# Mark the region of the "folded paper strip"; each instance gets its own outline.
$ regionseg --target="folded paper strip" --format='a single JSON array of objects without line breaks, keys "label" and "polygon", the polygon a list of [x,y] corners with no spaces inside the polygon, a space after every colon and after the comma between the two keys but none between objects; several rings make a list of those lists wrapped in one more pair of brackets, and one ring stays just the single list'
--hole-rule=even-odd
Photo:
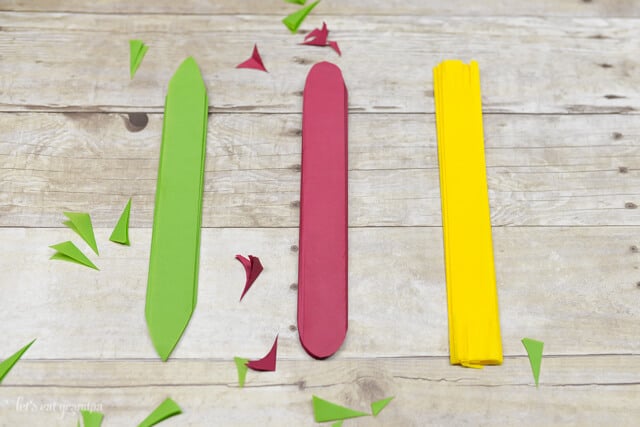
[{"label": "folded paper strip", "polygon": [[434,67],[434,90],[435,98],[441,195],[449,326],[450,362],[468,367],[479,368],[485,365],[501,364],[503,360],[497,298],[484,148],[479,68],[475,61],[468,65],[456,60],[447,60]]}]

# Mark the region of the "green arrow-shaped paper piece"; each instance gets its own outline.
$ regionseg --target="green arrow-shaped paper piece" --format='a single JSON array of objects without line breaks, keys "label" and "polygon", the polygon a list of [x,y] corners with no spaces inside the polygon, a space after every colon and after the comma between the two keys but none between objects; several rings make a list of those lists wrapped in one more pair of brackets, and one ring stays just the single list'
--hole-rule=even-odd
[{"label": "green arrow-shaped paper piece", "polygon": [[370,414],[350,409],[330,402],[313,395],[313,406],[315,421],[320,423],[323,422],[335,421],[364,416],[368,416]]},{"label": "green arrow-shaped paper piece", "polygon": [[64,212],[64,214],[69,220],[62,223],[77,233],[93,250],[98,256],[99,254],[98,249],[94,233],[90,216],[88,213]]},{"label": "green arrow-shaped paper piece", "polygon": [[0,363],[0,384],[4,378],[7,374],[9,372],[22,356],[30,347],[35,341],[35,339]]},{"label": "green arrow-shaped paper piece", "polygon": [[234,363],[235,361],[238,377],[239,388],[243,388],[244,387],[246,376],[248,369],[247,363],[250,361],[246,358],[234,357]]},{"label": "green arrow-shaped paper piece", "polygon": [[316,7],[320,0],[318,0],[305,7],[289,15],[282,20],[284,24],[291,32],[295,34],[302,23],[309,13]]},{"label": "green arrow-shaped paper piece", "polygon": [[155,425],[169,418],[182,413],[180,408],[174,400],[168,398],[160,404],[147,418],[140,423],[138,427],[150,427]]},{"label": "green arrow-shaped paper piece", "polygon": [[70,241],[66,241],[58,244],[49,246],[51,248],[57,251],[49,258],[55,260],[59,260],[76,263],[82,265],[92,268],[96,270],[99,270],[97,266],[92,263],[84,254],[74,243]]},{"label": "green arrow-shaped paper piece", "polygon": [[132,80],[143,59],[148,49],[148,47],[140,40],[134,40],[129,40],[130,48],[130,77]]},{"label": "green arrow-shaped paper piece", "polygon": [[542,358],[543,348],[544,344],[543,342],[528,338],[524,338],[521,340],[527,352],[533,374],[536,386],[537,387],[539,383],[539,377]]},{"label": "green arrow-shaped paper piece", "polygon": [[304,5],[306,2],[306,0],[285,0],[286,2],[300,5]]},{"label": "green arrow-shaped paper piece", "polygon": [[373,416],[377,416],[394,398],[395,397],[389,397],[384,399],[376,401],[372,403],[371,404],[372,414]]},{"label": "green arrow-shaped paper piece", "polygon": [[207,92],[196,61],[189,56],[179,67],[170,81],[166,97],[152,234],[145,313],[151,339],[157,352],[164,361],[168,359],[188,324],[196,305],[198,281],[204,169],[207,131],[208,105]]},{"label": "green arrow-shaped paper piece", "polygon": [[124,209],[109,239],[111,241],[125,245],[130,245],[128,233],[129,229],[129,223],[131,203],[131,199],[129,199],[127,204]]},{"label": "green arrow-shaped paper piece", "polygon": [[81,410],[81,413],[84,427],[100,427],[104,416],[101,412],[94,412],[85,410]]}]

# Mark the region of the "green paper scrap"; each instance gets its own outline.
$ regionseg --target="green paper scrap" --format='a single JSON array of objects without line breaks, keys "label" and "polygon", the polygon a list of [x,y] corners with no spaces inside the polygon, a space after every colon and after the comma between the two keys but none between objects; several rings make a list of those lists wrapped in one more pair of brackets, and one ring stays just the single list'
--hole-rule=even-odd
[{"label": "green paper scrap", "polygon": [[69,220],[62,223],[77,233],[93,250],[98,256],[99,254],[90,216],[90,215],[86,213],[64,212],[64,214]]},{"label": "green paper scrap", "polygon": [[533,374],[536,386],[537,387],[539,383],[539,377],[544,343],[540,341],[528,338],[524,338],[521,340],[527,352]]},{"label": "green paper scrap", "polygon": [[282,20],[284,24],[291,32],[295,34],[302,23],[309,13],[316,7],[320,0],[318,0],[305,7],[289,15]]},{"label": "green paper scrap", "polygon": [[157,352],[164,361],[168,359],[188,324],[196,305],[197,295],[204,170],[206,145],[208,110],[207,91],[196,61],[190,56],[179,67],[170,81],[166,98],[151,244],[145,314],[151,338]]},{"label": "green paper scrap", "polygon": [[306,0],[285,0],[286,2],[300,5],[304,5],[306,2]]},{"label": "green paper scrap", "polygon": [[74,243],[70,241],[66,241],[58,244],[49,246],[51,248],[57,251],[49,258],[55,260],[59,260],[76,263],[82,265],[98,270],[100,269],[90,261],[84,254]]},{"label": "green paper scrap", "polygon": [[22,356],[30,347],[35,341],[35,339],[29,343],[12,355],[0,363],[0,384],[4,378]]},{"label": "green paper scrap", "polygon": [[332,424],[332,427],[342,427],[343,423],[344,420],[339,420],[341,421],[338,421]]},{"label": "green paper scrap", "polygon": [[83,421],[84,427],[100,427],[104,416],[101,412],[94,412],[85,410],[81,410],[81,413]]},{"label": "green paper scrap", "polygon": [[129,223],[131,203],[131,199],[129,199],[127,204],[124,209],[109,239],[109,240],[113,242],[118,243],[129,246],[130,244],[128,233],[129,229]]},{"label": "green paper scrap", "polygon": [[373,416],[377,416],[394,398],[393,396],[388,398],[387,398],[371,403],[372,414]]},{"label": "green paper scrap", "polygon": [[176,402],[169,398],[168,398],[160,404],[147,418],[140,423],[138,427],[150,427],[155,425],[169,418],[182,413],[181,409]]},{"label": "green paper scrap", "polygon": [[149,47],[140,40],[129,40],[130,48],[130,77],[132,80],[143,59]]},{"label": "green paper scrap", "polygon": [[367,416],[370,414],[350,409],[330,402],[313,395],[313,406],[315,421],[320,423],[322,422],[335,421],[358,417]]},{"label": "green paper scrap", "polygon": [[234,359],[236,366],[238,375],[238,379],[239,387],[242,388],[244,387],[246,376],[248,370],[247,363],[250,361],[247,359],[238,357],[234,357]]}]

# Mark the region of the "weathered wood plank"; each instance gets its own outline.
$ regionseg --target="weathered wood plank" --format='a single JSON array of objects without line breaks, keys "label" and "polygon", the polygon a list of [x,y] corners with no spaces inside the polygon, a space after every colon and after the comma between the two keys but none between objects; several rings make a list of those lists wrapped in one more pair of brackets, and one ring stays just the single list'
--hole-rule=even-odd
[{"label": "weathered wood plank", "polygon": [[295,361],[279,360],[276,373],[249,373],[246,387],[239,390],[233,361],[175,361],[164,364],[159,362],[113,361],[90,362],[82,361],[22,361],[3,382],[0,415],[3,425],[29,425],[68,426],[74,423],[78,406],[101,408],[105,415],[105,425],[130,425],[143,419],[151,409],[169,395],[185,410],[183,414],[162,424],[168,426],[201,425],[250,426],[313,425],[312,394],[368,412],[371,401],[391,396],[396,398],[378,417],[349,420],[351,426],[498,425],[603,425],[632,426],[640,416],[637,400],[640,396],[640,356],[588,356],[544,358],[540,388],[534,388],[527,357],[507,358],[503,366],[474,370],[449,366],[445,358],[415,358],[364,360]]},{"label": "weathered wood plank", "polygon": [[[640,260],[636,228],[618,227],[554,228],[518,227],[494,229],[494,240],[503,343],[506,355],[523,355],[520,339],[525,335],[544,340],[547,354],[639,354],[640,341],[629,338],[637,335],[640,307],[637,303]],[[90,256],[102,270],[94,271],[74,264],[47,260],[53,252],[47,246],[70,239],[87,249],[72,231],[63,229],[27,229],[6,228],[0,229],[0,311],[6,314],[0,348],[12,348],[37,336],[39,344],[29,351],[30,358],[60,359],[156,358],[143,318],[151,229],[131,229],[132,247],[125,247],[107,241],[110,229],[96,230],[101,257]],[[296,327],[297,229],[203,229],[198,308],[173,356],[177,358],[228,358],[235,354],[258,357],[268,349],[276,334],[280,334],[279,354],[285,358],[307,359],[298,342]],[[438,228],[359,228],[350,230],[350,314],[349,335],[337,357],[447,356],[448,352],[447,316],[441,232]],[[238,300],[245,279],[242,267],[234,258],[235,253],[258,255],[266,269],[241,304]]]},{"label": "weathered wood plank", "polygon": [[[485,128],[490,196],[493,225],[640,225],[637,207],[640,203],[640,147],[634,142],[640,138],[640,118],[616,115],[555,116],[485,115]],[[0,226],[60,227],[63,210],[90,211],[97,226],[110,227],[129,197],[133,196],[132,226],[151,227],[162,119],[160,114],[150,114],[147,127],[138,132],[129,132],[127,114],[0,114]],[[203,223],[205,227],[294,227],[298,225],[300,142],[300,115],[211,114],[206,165]],[[353,114],[350,119],[350,226],[437,226],[441,224],[435,124],[433,115],[375,114]]]},{"label": "weathered wood plank", "polygon": [[[433,2],[421,0],[352,0],[348,1],[332,0],[324,0],[316,10],[316,15],[378,15],[479,16],[512,16],[529,15],[552,16],[592,16],[601,17],[614,16],[627,17],[640,16],[640,6],[633,0],[539,0],[535,1],[513,0],[506,2],[499,0],[486,0],[481,2],[465,0],[452,0],[445,2]],[[0,10],[11,11],[20,11],[93,12],[117,14],[162,13],[191,14],[278,14],[285,15],[296,9],[280,0],[248,0],[228,2],[201,0],[187,0],[179,2],[164,0],[149,2],[125,0],[100,0],[89,2],[82,0],[5,0],[0,6]]]},{"label": "weathered wood plank", "polygon": [[[481,66],[485,111],[517,113],[637,112],[640,107],[640,87],[637,83],[637,41],[640,37],[640,27],[636,19],[497,17],[480,18],[386,17],[339,16],[331,18],[332,37],[339,41],[344,55],[340,58],[332,50],[298,45],[303,37],[289,35],[277,16],[234,15],[139,15],[134,19],[120,15],[0,13],[0,110],[154,111],[161,112],[167,82],[179,63],[188,55],[195,55],[209,88],[211,109],[228,111],[299,112],[305,75],[313,62],[331,60],[341,65],[350,93],[350,108],[354,111],[385,112],[433,112],[431,68],[445,58],[477,59]],[[128,38],[144,39],[151,47],[133,81],[128,77]],[[233,68],[248,56],[254,41],[258,40],[269,74]],[[305,22],[305,32],[321,24],[323,18],[315,16]]]}]

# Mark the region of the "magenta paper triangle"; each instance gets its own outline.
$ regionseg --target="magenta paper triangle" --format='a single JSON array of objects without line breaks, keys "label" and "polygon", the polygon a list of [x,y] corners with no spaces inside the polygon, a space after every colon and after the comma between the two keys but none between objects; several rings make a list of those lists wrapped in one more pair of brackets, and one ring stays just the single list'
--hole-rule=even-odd
[{"label": "magenta paper triangle", "polygon": [[251,287],[257,278],[263,270],[263,267],[258,257],[252,256],[254,255],[249,255],[249,260],[241,255],[236,255],[236,259],[240,261],[244,267],[246,275],[246,280],[244,289],[241,295],[240,302]]},{"label": "magenta paper triangle", "polygon": [[337,42],[333,41],[329,41],[328,44],[334,51],[338,53],[339,56],[341,56],[341,51],[339,47]]},{"label": "magenta paper triangle", "polygon": [[308,45],[323,46],[327,45],[327,42],[329,31],[325,22],[324,21],[321,29],[315,29],[306,35],[302,44]]},{"label": "magenta paper triangle", "polygon": [[254,361],[250,361],[247,363],[247,367],[253,370],[258,371],[276,371],[276,362],[277,350],[278,336],[277,336],[271,349],[267,355],[261,359]]},{"label": "magenta paper triangle", "polygon": [[254,48],[251,57],[245,61],[237,65],[236,68],[241,68],[261,70],[261,71],[268,72],[265,67],[263,63],[256,44],[254,44]]}]

